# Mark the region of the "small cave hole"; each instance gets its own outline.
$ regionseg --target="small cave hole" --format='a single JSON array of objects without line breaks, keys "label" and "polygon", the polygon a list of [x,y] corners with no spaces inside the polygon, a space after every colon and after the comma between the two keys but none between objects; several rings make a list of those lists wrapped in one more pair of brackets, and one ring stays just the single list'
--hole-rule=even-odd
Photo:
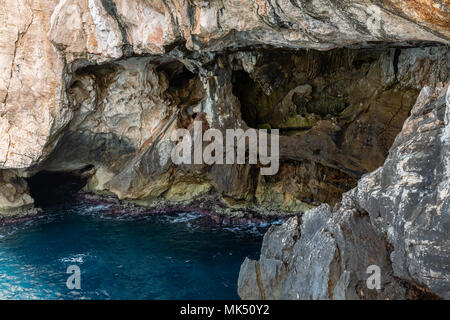
[{"label": "small cave hole", "polygon": [[169,80],[169,86],[172,88],[181,88],[185,86],[191,80],[197,77],[198,75],[188,70],[182,63],[177,61],[172,61],[174,62],[166,63],[161,65],[157,68],[157,72],[164,72],[167,76]]},{"label": "small cave hole", "polygon": [[60,205],[75,201],[75,195],[87,184],[88,178],[83,172],[90,170],[93,166],[89,166],[82,170],[70,172],[58,172],[42,171],[33,176],[28,179],[28,183],[31,197],[35,200],[35,206],[41,208],[57,205]]}]

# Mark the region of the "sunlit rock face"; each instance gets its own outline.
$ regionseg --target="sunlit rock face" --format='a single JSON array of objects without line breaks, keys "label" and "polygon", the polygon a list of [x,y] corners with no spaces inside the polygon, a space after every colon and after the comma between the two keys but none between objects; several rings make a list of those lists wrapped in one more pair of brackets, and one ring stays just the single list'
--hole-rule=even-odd
[{"label": "sunlit rock face", "polygon": [[47,155],[45,150],[48,145],[53,143],[57,131],[70,121],[72,115],[65,105],[64,85],[62,79],[64,63],[54,46],[50,42],[48,36],[50,25],[50,17],[58,1],[37,1],[31,4],[25,1],[12,2],[8,1],[1,1],[2,12],[0,25],[2,36],[0,42],[0,75],[0,162],[1,168],[26,168],[34,164]]},{"label": "sunlit rock face", "polygon": [[[116,196],[123,200],[137,200],[150,206],[161,199],[167,202],[188,202],[202,196],[218,199],[228,215],[241,215],[249,208],[264,215],[278,215],[303,212],[324,202],[333,205],[340,200],[342,193],[352,188],[363,174],[374,170],[381,165],[417,98],[422,82],[430,83],[445,80],[440,72],[448,61],[446,48],[431,47],[420,49],[342,49],[323,52],[258,50],[201,57],[202,63],[209,62],[209,69],[194,66],[194,55],[185,55],[186,65],[170,55],[163,57],[132,57],[97,65],[71,64],[66,80],[68,106],[74,113],[72,120],[60,134],[58,145],[48,157],[27,171],[31,174],[42,170],[73,171],[94,166],[87,190]],[[175,145],[170,138],[175,128],[191,129],[194,120],[202,120],[205,128],[217,128],[224,132],[228,127],[280,129],[280,169],[275,176],[262,176],[257,165],[215,165],[175,166],[171,160],[171,151]]]},{"label": "sunlit rock face", "polygon": [[[203,85],[207,93],[203,103],[210,114],[209,121],[213,121],[212,113],[221,113],[220,95],[211,91],[223,91],[228,106],[234,104],[223,84],[213,85],[218,73],[206,66],[216,63],[214,51],[264,46],[292,49],[304,48],[327,49],[344,46],[370,47],[373,42],[407,44],[418,42],[433,42],[448,43],[449,37],[447,8],[439,2],[427,1],[382,1],[375,3],[369,1],[331,2],[270,1],[119,1],[108,0],[62,1],[20,1],[13,3],[3,1],[2,27],[0,93],[1,115],[0,168],[25,169],[38,165],[45,160],[57,145],[66,127],[79,114],[70,102],[68,91],[73,84],[72,75],[79,69],[88,65],[111,62],[125,57],[157,54],[171,56],[202,76]],[[251,68],[256,56],[247,54],[241,57],[243,68]],[[227,123],[239,122],[240,115],[232,115]],[[293,118],[286,125],[296,125],[300,119]],[[219,115],[222,121],[228,116]]]},{"label": "sunlit rock face", "polygon": [[[449,46],[450,38],[448,5],[444,0],[342,1],[233,0],[209,1],[151,0],[76,0],[12,1],[0,0],[0,130],[0,218],[32,214],[33,199],[29,195],[26,178],[42,171],[75,172],[89,178],[85,191],[159,208],[170,205],[187,206],[196,200],[201,208],[229,216],[264,215],[304,215],[298,226],[314,215],[308,209],[324,212],[323,226],[351,207],[364,214],[363,222],[344,213],[337,224],[363,225],[372,236],[385,242],[375,249],[381,265],[393,275],[392,291],[360,294],[347,274],[363,266],[362,260],[353,263],[336,260],[336,250],[351,240],[330,240],[329,259],[318,261],[321,266],[331,266],[315,292],[297,292],[297,287],[284,291],[266,285],[264,295],[245,281],[255,275],[249,263],[241,274],[241,297],[331,298],[352,297],[419,297],[419,293],[443,297],[448,271],[441,268],[441,261],[448,260],[445,238],[448,209],[448,130],[440,130],[446,123],[440,98],[449,82]],[[280,129],[280,169],[275,176],[262,176],[258,165],[174,165],[170,159],[173,143],[169,137],[178,128],[192,129],[193,121],[202,121],[204,129],[255,128]],[[305,249],[301,239],[296,242],[306,258],[314,248]],[[341,197],[344,192],[352,196],[352,203],[344,206]],[[349,252],[364,252],[369,247],[349,247]],[[272,271],[268,266],[264,278],[271,281]],[[435,165],[430,177],[422,173]],[[313,237],[317,230],[305,224]],[[291,267],[302,261],[284,261]],[[415,288],[412,293],[400,280]],[[301,265],[307,274],[312,268]]]},{"label": "sunlit rock face", "polygon": [[353,45],[366,45],[372,42],[392,42],[405,43],[409,41],[429,41],[448,42],[449,35],[447,5],[439,1],[345,1],[311,1],[265,0],[257,1],[225,0],[202,1],[156,0],[152,1],[126,0],[89,0],[77,1],[61,1],[53,11],[50,38],[54,44],[63,49],[69,62],[74,59],[82,57],[97,60],[103,60],[120,56],[122,46],[122,53],[162,53],[179,41],[186,41],[187,50],[221,51],[226,48],[232,48],[265,45],[288,48],[304,48],[325,49]]},{"label": "sunlit rock face", "polygon": [[0,170],[0,214],[3,218],[7,219],[11,217],[15,218],[33,215],[37,212],[33,207],[34,201],[29,194],[29,189],[26,180],[17,176],[17,173],[13,170]]}]

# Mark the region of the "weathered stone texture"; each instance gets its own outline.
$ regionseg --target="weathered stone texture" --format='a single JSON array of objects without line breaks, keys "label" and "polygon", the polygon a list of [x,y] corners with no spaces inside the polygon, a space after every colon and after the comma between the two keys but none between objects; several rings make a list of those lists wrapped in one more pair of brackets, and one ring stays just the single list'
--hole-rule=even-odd
[{"label": "weathered stone texture", "polygon": [[[410,0],[293,1],[289,0],[146,0],[0,0],[0,217],[27,214],[32,203],[24,178],[44,170],[59,171],[86,170],[91,175],[86,190],[146,204],[159,200],[184,203],[201,196],[213,196],[222,205],[233,209],[232,214],[243,215],[247,209],[268,215],[307,213],[299,220],[292,220],[279,229],[272,229],[266,237],[260,262],[246,261],[241,272],[240,291],[242,298],[410,298],[433,295],[448,298],[449,128],[449,108],[443,93],[449,82],[450,23],[448,1]],[[281,169],[275,177],[262,177],[256,165],[176,166],[170,161],[171,133],[178,128],[192,129],[193,120],[201,120],[205,128],[269,128],[281,130],[280,145]],[[381,292],[366,291],[360,273],[370,261],[379,264],[385,275]],[[322,203],[337,204],[333,209],[326,205],[306,211]],[[343,192],[354,187],[364,173],[357,187],[340,199]]]},{"label": "weathered stone texture", "polygon": [[[281,227],[272,227],[265,236],[259,262],[246,259],[241,268],[239,282],[239,293],[242,299],[390,299],[449,298],[450,279],[449,204],[449,132],[450,87],[446,86],[431,90],[429,86],[424,88],[417,103],[396,140],[384,165],[372,173],[365,175],[358,183],[358,187],[345,194],[341,202],[332,209],[326,204],[306,212],[301,218],[292,218]],[[368,290],[366,283],[366,270],[371,264],[381,267],[381,290]]]}]

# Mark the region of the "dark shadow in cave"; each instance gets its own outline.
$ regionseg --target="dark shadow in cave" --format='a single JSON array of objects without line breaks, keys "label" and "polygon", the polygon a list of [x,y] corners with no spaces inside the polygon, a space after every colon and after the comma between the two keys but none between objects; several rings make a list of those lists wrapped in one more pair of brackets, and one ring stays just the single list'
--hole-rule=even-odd
[{"label": "dark shadow in cave", "polygon": [[56,172],[42,171],[27,179],[31,196],[35,201],[36,207],[44,208],[56,205],[64,204],[75,201],[75,196],[86,184],[88,179],[79,172]]},{"label": "dark shadow in cave", "polygon": [[239,99],[241,106],[241,112],[242,118],[248,126],[252,128],[256,128],[258,121],[258,116],[257,107],[254,102],[256,102],[250,94],[258,95],[263,94],[262,90],[259,86],[255,86],[254,82],[251,78],[248,73],[242,70],[240,70],[233,73],[233,94]]},{"label": "dark shadow in cave", "polygon": [[[388,48],[380,47],[367,49],[337,49],[323,52],[312,50],[259,50],[255,56],[256,60],[249,74],[238,61],[232,75],[232,88],[234,96],[239,100],[242,118],[250,128],[265,129],[280,129],[280,173],[273,177],[264,177],[265,183],[275,185],[295,186],[289,191],[303,202],[316,204],[326,202],[332,205],[340,200],[342,193],[354,187],[361,175],[374,170],[383,164],[394,141],[417,98],[418,92],[414,87],[406,85],[397,78],[400,49],[392,50]],[[392,75],[382,67],[387,63],[391,65]]]},{"label": "dark shadow in cave", "polygon": [[160,65],[157,69],[156,68],[157,72],[164,72],[168,76],[169,82],[169,88],[181,88],[187,84],[190,80],[198,76],[198,75],[189,71],[181,62],[177,61],[174,61]]},{"label": "dark shadow in cave", "polygon": [[351,104],[345,88],[357,79],[349,80],[356,75],[363,79],[368,70],[362,66],[368,66],[375,63],[387,49],[336,49],[325,52],[302,50],[298,51],[286,50],[259,50],[258,60],[251,75],[242,69],[232,72],[233,94],[240,101],[242,118],[249,127],[279,129],[282,134],[290,135],[291,131],[304,131],[312,128],[317,121],[341,116],[343,111]]}]

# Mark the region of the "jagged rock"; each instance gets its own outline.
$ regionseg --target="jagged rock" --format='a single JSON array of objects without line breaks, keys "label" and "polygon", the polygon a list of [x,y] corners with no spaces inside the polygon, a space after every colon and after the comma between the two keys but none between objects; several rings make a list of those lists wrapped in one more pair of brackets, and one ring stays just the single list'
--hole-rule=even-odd
[{"label": "jagged rock", "polygon": [[65,65],[73,61],[86,60],[92,63],[125,57],[133,52],[140,54],[152,54],[165,52],[185,39],[188,50],[224,50],[230,47],[245,47],[261,44],[287,48],[305,48],[328,49],[345,45],[364,45],[371,41],[405,43],[409,41],[433,41],[449,43],[448,17],[444,3],[434,5],[429,1],[419,1],[420,5],[408,5],[408,1],[382,2],[374,4],[369,1],[351,1],[344,4],[331,2],[325,4],[318,2],[305,3],[298,1],[197,1],[159,0],[150,2],[101,0],[67,1],[46,0],[10,3],[3,0],[4,13],[1,17],[2,39],[0,96],[1,106],[0,132],[10,138],[3,138],[0,144],[0,162],[3,168],[27,168],[45,157],[56,144],[59,130],[74,116],[66,102],[63,79]]},{"label": "jagged rock", "polygon": [[[2,136],[0,153],[3,157],[2,168],[21,168],[27,176],[43,170],[71,171],[94,165],[97,171],[88,187],[91,191],[114,194],[121,199],[150,201],[168,193],[170,199],[190,199],[196,194],[172,197],[170,190],[174,181],[190,183],[194,191],[197,184],[213,187],[204,189],[219,194],[227,205],[243,207],[254,204],[274,212],[298,212],[324,201],[332,204],[364,173],[372,171],[382,164],[393,141],[423,85],[446,77],[446,48],[396,49],[367,52],[343,49],[325,53],[300,51],[252,50],[257,44],[276,45],[286,48],[330,48],[338,46],[327,33],[341,37],[339,45],[357,43],[359,47],[371,47],[364,40],[373,40],[399,43],[404,40],[436,40],[449,42],[440,24],[423,27],[387,12],[355,1],[344,6],[332,5],[333,10],[323,11],[330,19],[314,15],[316,5],[282,1],[252,4],[248,2],[229,2],[197,2],[157,1],[151,2],[99,0],[67,1],[39,3],[19,3],[17,29],[6,28],[17,40],[14,59],[7,55],[11,81],[5,78],[5,98],[1,120]],[[253,166],[204,166],[179,169],[168,162],[171,132],[178,127],[186,126],[197,114],[204,114],[207,126],[221,129],[254,126],[287,130],[281,137],[281,174],[270,180],[258,178],[258,169]],[[383,25],[370,24],[383,29],[383,33],[368,32],[358,19],[366,19],[368,14],[381,18]],[[29,62],[38,47],[36,38],[47,52],[36,59],[49,68],[34,72]],[[296,171],[298,183],[287,180],[292,161],[312,165],[311,169]],[[392,19],[397,19],[395,38],[384,29]],[[343,9],[359,8],[359,15],[337,14]],[[317,22],[324,28],[306,32],[304,27]],[[38,95],[19,92],[36,92],[37,83],[47,88]],[[46,74],[51,72],[46,81],[35,81],[36,74]],[[221,53],[229,48],[246,47],[233,53]],[[244,13],[248,19],[235,20]],[[31,38],[39,29],[45,31]],[[298,185],[302,192],[292,192]],[[11,13],[16,9],[5,6]]]},{"label": "jagged rock", "polygon": [[[420,77],[413,81],[402,73],[395,74],[395,67],[407,71],[403,64],[414,64],[425,57],[430,70],[437,70],[447,63],[446,50],[442,48],[393,50],[360,54],[343,51],[354,58],[337,59],[334,52],[326,55],[285,52],[280,67],[286,69],[286,78],[272,77],[261,72],[266,69],[264,52],[258,52],[263,59],[254,63],[252,77],[263,73],[267,85],[275,92],[276,96],[269,95],[272,107],[268,119],[277,118],[277,99],[286,106],[289,114],[304,113],[320,118],[310,131],[302,129],[282,134],[280,156],[288,161],[283,163],[279,174],[273,177],[258,178],[258,169],[250,165],[176,166],[170,161],[170,151],[174,144],[169,140],[174,129],[189,126],[193,120],[202,118],[206,127],[225,129],[231,127],[247,127],[240,114],[248,108],[246,94],[239,92],[234,98],[233,70],[241,66],[229,57],[228,62],[217,59],[216,64],[208,71],[200,70],[200,77],[186,70],[182,64],[171,58],[135,58],[77,69],[70,82],[69,99],[76,113],[54,152],[33,170],[77,170],[89,165],[98,167],[100,176],[92,178],[97,181],[89,184],[89,191],[114,193],[119,199],[136,200],[147,202],[163,197],[171,201],[177,199],[192,199],[201,194],[196,186],[204,186],[203,192],[217,192],[226,204],[232,206],[256,203],[263,213],[299,212],[323,202],[336,203],[342,193],[354,186],[357,178],[380,165],[414,102]],[[341,92],[349,100],[342,112],[334,114],[318,110],[315,104],[321,101],[327,91],[327,99],[333,103],[332,96]],[[173,196],[172,184],[192,185],[183,196]],[[299,112],[295,107],[294,94],[309,97]],[[311,58],[309,74],[299,78],[297,71]],[[322,63],[331,62],[335,64],[323,72]],[[296,171],[292,160],[302,163]],[[393,65],[395,56],[402,64]],[[404,55],[410,56],[409,60],[399,59]],[[256,110],[259,118],[264,113]],[[431,79],[440,78],[438,73]],[[297,75],[295,80],[289,75]]]},{"label": "jagged rock", "polygon": [[[292,218],[281,226],[271,228],[265,235],[259,261],[245,260],[241,267],[239,279],[239,293],[242,299],[388,299],[449,298],[450,278],[450,246],[448,224],[450,220],[449,199],[449,135],[450,89],[448,85],[433,90],[429,87],[423,88],[417,103],[396,140],[384,165],[361,179],[356,188],[345,194],[341,202],[332,209],[327,205],[322,205],[306,212],[301,218]],[[368,277],[367,268],[376,264],[381,270],[381,289],[369,289],[366,283]]]},{"label": "jagged rock", "polygon": [[18,176],[18,173],[13,170],[0,170],[0,225],[4,219],[11,217],[21,217],[33,214],[37,212],[33,208],[34,201],[30,195],[27,183],[24,179]]},{"label": "jagged rock", "polygon": [[[261,263],[246,261],[240,288],[243,297],[276,298],[403,298],[425,296],[448,297],[448,243],[442,241],[448,233],[448,116],[436,91],[447,86],[450,37],[448,7],[445,1],[417,0],[374,1],[202,0],[84,0],[0,1],[0,134],[0,217],[25,214],[32,203],[24,178],[45,170],[83,172],[91,177],[86,190],[144,204],[188,202],[195,198],[212,199],[228,214],[244,214],[247,209],[264,214],[298,214],[323,202],[333,204],[363,176],[356,189],[347,194],[334,210],[324,205],[305,214],[301,222],[291,219],[285,238],[293,230],[304,230],[292,243],[299,256],[279,256],[271,246],[272,231],[267,235]],[[220,129],[258,127],[280,130],[280,173],[272,177],[261,177],[258,165],[176,166],[170,161],[171,133],[178,128],[191,129],[193,120],[202,120],[205,127]],[[357,271],[366,268],[369,255],[384,270],[384,291],[367,291]],[[300,257],[309,258],[309,264],[299,266]],[[323,255],[317,254],[318,243],[324,244]],[[297,279],[290,269],[295,265],[300,272]],[[311,278],[306,277],[313,270],[322,270]],[[369,247],[368,240],[378,243]]]},{"label": "jagged rock", "polygon": [[383,167],[360,180],[355,196],[360,206],[369,213],[374,226],[378,233],[384,235],[393,248],[390,258],[394,272],[398,277],[424,285],[437,295],[449,299],[450,277],[450,245],[449,234],[450,208],[449,167],[450,155],[449,151],[450,107],[450,90],[447,85],[434,90],[427,86],[423,88],[421,95],[402,131],[397,138]]}]

